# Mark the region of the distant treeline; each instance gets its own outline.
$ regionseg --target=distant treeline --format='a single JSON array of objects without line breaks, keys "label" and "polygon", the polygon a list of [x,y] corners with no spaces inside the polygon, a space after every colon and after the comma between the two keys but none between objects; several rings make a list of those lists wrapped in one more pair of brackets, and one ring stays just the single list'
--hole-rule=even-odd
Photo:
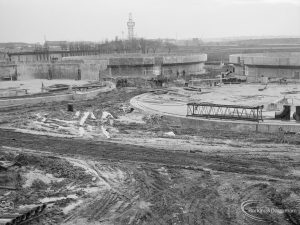
[{"label": "distant treeline", "polygon": [[173,44],[159,39],[155,40],[143,39],[121,40],[116,38],[115,40],[109,41],[108,40],[100,43],[98,42],[87,42],[83,41],[79,42],[55,41],[46,41],[43,45],[37,44],[15,43],[0,43],[0,48],[5,49],[8,51],[12,50],[15,51],[46,51],[55,50],[78,51],[94,51],[114,53],[128,53],[135,52],[144,53],[171,52],[177,49],[177,46]]}]

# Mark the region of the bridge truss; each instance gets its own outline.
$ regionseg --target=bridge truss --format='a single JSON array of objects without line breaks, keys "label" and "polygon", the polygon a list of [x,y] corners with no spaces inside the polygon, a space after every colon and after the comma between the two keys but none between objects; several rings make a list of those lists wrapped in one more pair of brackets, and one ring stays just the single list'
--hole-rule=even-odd
[{"label": "bridge truss", "polygon": [[260,122],[258,121],[263,121],[262,114],[263,105],[254,107],[250,106],[232,105],[213,104],[211,103],[188,103],[187,106],[187,116],[194,117],[217,118],[224,119],[247,120]]}]

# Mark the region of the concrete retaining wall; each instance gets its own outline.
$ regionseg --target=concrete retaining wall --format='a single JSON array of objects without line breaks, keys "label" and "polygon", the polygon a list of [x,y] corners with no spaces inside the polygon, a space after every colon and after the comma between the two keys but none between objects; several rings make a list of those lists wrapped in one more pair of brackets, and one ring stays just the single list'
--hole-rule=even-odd
[{"label": "concrete retaining wall", "polygon": [[77,79],[78,75],[78,71],[79,67],[77,64],[64,64],[58,63],[60,64],[54,64],[50,65],[52,75],[52,79],[68,79],[72,80]]},{"label": "concrete retaining wall", "polygon": [[[82,80],[98,80],[103,77],[112,76],[126,76],[131,77],[149,75],[153,75],[153,71],[155,67],[164,67],[165,74],[176,76],[178,70],[181,74],[184,70],[186,74],[191,73],[204,73],[204,63],[207,59],[207,54],[189,55],[140,55],[135,54],[133,55],[116,55],[80,57],[69,57],[65,58],[61,61],[52,63],[43,61],[33,62],[26,60],[23,62],[17,64],[18,80],[41,79],[78,79],[79,68],[80,70]],[[13,72],[3,68],[0,66],[0,73],[3,69],[3,73],[8,74]]]},{"label": "concrete retaining wall", "polygon": [[109,74],[109,70],[107,69],[108,61],[106,60],[100,60],[94,61],[96,60],[90,60],[92,61],[85,62],[80,64],[81,74],[81,79],[84,80],[98,80],[102,78],[100,77],[107,77]]},{"label": "concrete retaining wall", "polygon": [[154,58],[155,57],[125,57],[121,58],[121,57],[119,58],[110,58],[109,61],[109,65],[112,66],[126,66],[143,65],[153,65],[155,61]]},{"label": "concrete retaining wall", "polygon": [[[234,64],[236,74],[241,75],[245,74],[247,77],[247,81],[252,82],[258,82],[262,76],[267,77],[276,78],[280,78],[295,79],[300,80],[300,53],[296,52],[291,53],[265,53],[245,54],[229,55],[229,62]],[[244,66],[245,72],[243,69]]]},{"label": "concrete retaining wall", "polygon": [[[287,78],[291,79],[295,78],[295,73],[298,72],[300,73],[300,67],[299,69],[283,68],[264,68],[252,66],[251,67],[247,66],[246,66],[245,70],[247,71],[248,69],[248,75],[246,76],[257,77],[259,78],[263,76],[265,77],[278,78]],[[253,79],[251,78],[250,78],[251,80]]]},{"label": "concrete retaining wall", "polygon": [[76,93],[73,94],[73,100],[84,100],[96,98],[99,93],[102,93],[110,91],[114,89],[115,87],[116,86],[112,83],[108,83],[106,87],[104,88],[99,89],[86,92]]},{"label": "concrete retaining wall", "polygon": [[[154,72],[155,68],[155,66],[121,66],[117,67],[112,67],[108,70],[110,70],[110,75],[113,77],[135,77],[146,78],[155,76]],[[173,77],[173,78],[177,77],[177,70],[181,76],[182,75],[184,70],[186,75],[192,73],[197,73],[201,74],[205,73],[204,64],[205,63],[199,62],[201,63],[186,64],[182,64],[164,65],[162,66],[163,74],[164,76]],[[159,69],[160,71],[160,66]]]},{"label": "concrete retaining wall", "polygon": [[47,79],[49,74],[49,71],[50,67],[48,63],[21,63],[17,65],[18,75],[18,80],[22,80],[39,79]]},{"label": "concrete retaining wall", "polygon": [[175,124],[173,125],[179,126],[183,128],[199,129],[222,130],[229,130],[239,132],[254,132],[271,133],[275,133],[279,132],[279,128],[283,128],[283,131],[296,132],[296,133],[300,132],[300,124],[295,123],[291,122],[289,125],[288,122],[279,123],[281,122],[275,123],[270,123],[264,122],[260,123],[247,121],[234,121],[209,119],[188,117],[178,116],[171,115],[166,113],[160,113],[159,111],[153,110],[149,108],[145,108],[137,102],[136,97],[130,100],[130,104],[134,107],[142,110],[149,113],[163,115],[169,122]]},{"label": "concrete retaining wall", "polygon": [[[48,79],[51,72],[52,79],[72,79],[70,80],[78,79],[78,69],[82,70],[81,71],[81,80],[99,80],[99,74],[106,75],[108,74],[107,66],[108,60],[97,60],[97,62],[92,61],[85,63],[84,61],[76,62],[63,62],[49,63],[45,62],[33,63],[21,63],[17,64],[18,80],[43,79]],[[2,71],[6,74],[14,74],[13,67],[0,67],[0,72]]]},{"label": "concrete retaining wall", "polygon": [[50,72],[52,76],[52,79],[73,79],[77,78],[79,66],[77,64],[63,63],[43,63],[39,62],[41,63],[23,63],[17,64],[18,76],[19,74],[18,80],[42,79],[48,79],[50,75],[49,76]]},{"label": "concrete retaining wall", "polygon": [[243,121],[230,121],[216,120],[202,119],[187,117],[178,117],[167,115],[163,115],[171,122],[173,122],[184,128],[202,129],[221,130],[229,130],[237,132],[252,132],[271,133],[275,133],[279,132],[279,128],[281,128],[285,131],[294,132],[300,132],[300,124],[288,124],[284,123],[282,124],[262,123],[258,123]]},{"label": "concrete retaining wall", "polygon": [[0,100],[0,107],[6,107],[24,105],[32,105],[42,103],[57,102],[64,101],[68,101],[73,99],[73,94],[66,94],[62,95],[48,96],[43,97],[27,98],[12,99]]},{"label": "concrete retaining wall", "polygon": [[3,64],[5,65],[0,65],[0,80],[5,77],[5,78],[8,77],[12,76],[14,75],[16,71],[15,72],[16,66],[14,65],[7,65]]},{"label": "concrete retaining wall", "polygon": [[181,64],[167,65],[169,66],[164,65],[163,67],[164,75],[169,74],[175,77],[176,75],[177,77],[177,70],[181,76],[182,75],[184,70],[186,75],[192,73],[197,73],[201,74],[205,73],[204,64],[203,62],[199,62],[201,63],[185,64]]},{"label": "concrete retaining wall", "polygon": [[267,66],[265,65],[272,66],[300,66],[300,53],[298,52],[290,52],[288,53],[262,53],[244,54],[240,54],[230,55],[229,57],[229,61],[230,63],[239,64],[242,59],[246,65],[262,65]]},{"label": "concrete retaining wall", "polygon": [[188,63],[203,62],[207,61],[207,55],[205,54],[199,54],[201,55],[196,55],[178,56],[164,56],[163,59],[163,64],[177,64]]},{"label": "concrete retaining wall", "polygon": [[153,67],[143,66],[134,66],[136,67],[130,66],[122,66],[118,67],[114,67],[110,68],[110,75],[113,77],[134,77],[147,78],[148,74],[150,76],[152,75],[153,77]]},{"label": "concrete retaining wall", "polygon": [[261,65],[280,66],[300,66],[300,53],[299,55],[296,59],[296,57],[263,57],[265,56],[258,57],[252,56],[254,57],[247,56],[249,57],[243,57],[244,61],[245,64],[252,65]]}]

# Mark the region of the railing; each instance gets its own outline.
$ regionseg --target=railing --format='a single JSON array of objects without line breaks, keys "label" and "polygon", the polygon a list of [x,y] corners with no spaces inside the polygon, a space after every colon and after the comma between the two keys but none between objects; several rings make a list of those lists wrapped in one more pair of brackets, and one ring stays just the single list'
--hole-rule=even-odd
[{"label": "railing", "polygon": [[196,117],[214,118],[227,119],[246,120],[255,121],[259,122],[260,120],[263,121],[262,114],[263,105],[254,107],[249,106],[229,105],[216,104],[208,103],[188,103],[187,106],[187,116]]}]

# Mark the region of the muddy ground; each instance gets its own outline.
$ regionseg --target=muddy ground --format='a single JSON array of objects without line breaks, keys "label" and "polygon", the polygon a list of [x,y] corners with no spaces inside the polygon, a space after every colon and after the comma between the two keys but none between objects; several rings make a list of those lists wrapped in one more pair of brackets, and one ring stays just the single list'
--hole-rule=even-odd
[{"label": "muddy ground", "polygon": [[[14,201],[16,207],[32,204],[48,203],[47,213],[30,224],[121,224],[296,224],[300,224],[300,139],[298,134],[288,134],[280,133],[274,134],[244,133],[219,130],[199,130],[183,129],[163,117],[148,115],[136,110],[130,113],[122,108],[129,105],[130,98],[145,92],[145,90],[132,88],[124,88],[103,94],[96,99],[74,103],[75,112],[67,112],[67,103],[41,105],[2,110],[0,120],[0,146],[1,160],[17,162],[19,166],[11,169],[11,173],[20,173],[18,180],[15,184],[19,190],[1,189],[1,199]],[[242,211],[241,204],[248,200],[258,200],[261,207],[269,209],[282,209],[284,213],[277,211],[258,213],[253,218]],[[77,111],[84,112],[93,112],[96,119],[88,118],[83,126],[79,126],[75,115]],[[114,118],[112,123],[100,119],[104,111],[111,113]],[[110,134],[110,139],[103,135],[100,125]],[[84,130],[83,134],[72,132],[80,128]]]}]

